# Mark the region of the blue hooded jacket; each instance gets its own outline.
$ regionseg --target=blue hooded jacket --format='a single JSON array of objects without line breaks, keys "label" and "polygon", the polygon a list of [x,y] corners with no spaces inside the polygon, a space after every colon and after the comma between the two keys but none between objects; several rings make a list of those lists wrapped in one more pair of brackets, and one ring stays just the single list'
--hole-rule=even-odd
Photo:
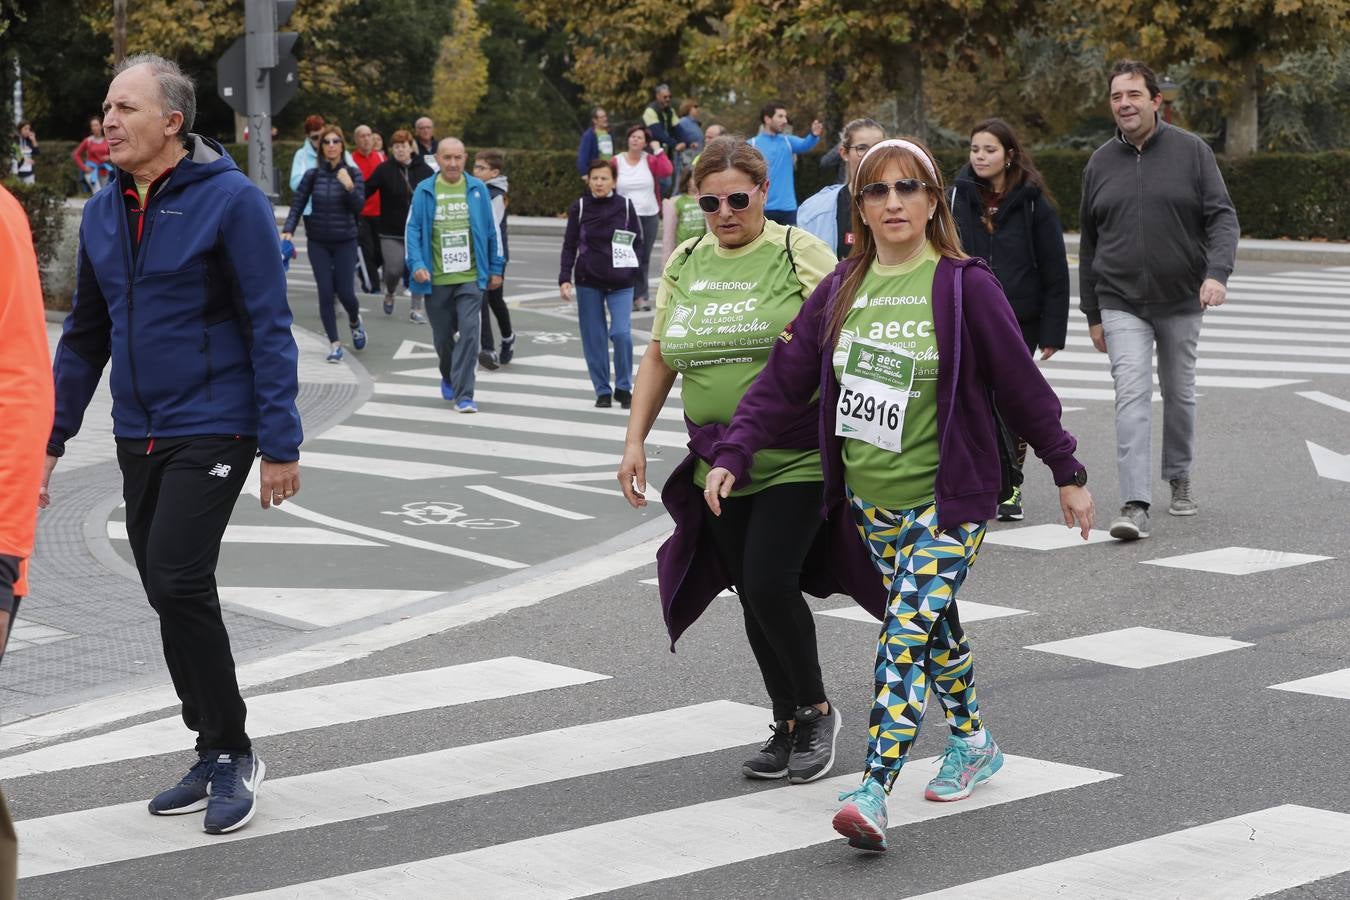
[{"label": "blue hooded jacket", "polygon": [[[506,266],[489,192],[483,181],[464,173],[469,214],[473,259],[477,272],[477,286],[486,291],[490,275],[502,275]],[[432,238],[436,203],[435,188],[439,173],[420,182],[415,188],[405,233],[406,267],[410,274],[422,268],[434,273]],[[433,289],[430,281],[423,283],[411,278],[409,287],[414,294],[429,295]]]},{"label": "blue hooded jacket", "polygon": [[66,442],[77,433],[110,356],[114,433],[119,438],[231,435],[257,436],[260,451],[268,460],[286,462],[297,460],[303,432],[296,404],[298,359],[272,207],[216,141],[190,134],[189,155],[152,187],[141,221],[140,249],[133,246],[125,189],[134,190],[127,175],[85,204],[79,234],[77,287],[55,355],[56,414],[48,452],[61,457]]}]

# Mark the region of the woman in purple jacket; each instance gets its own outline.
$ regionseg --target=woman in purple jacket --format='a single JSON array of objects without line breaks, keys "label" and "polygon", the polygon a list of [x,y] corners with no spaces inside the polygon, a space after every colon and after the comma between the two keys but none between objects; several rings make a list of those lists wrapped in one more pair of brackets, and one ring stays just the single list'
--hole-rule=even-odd
[{"label": "woman in purple jacket", "polygon": [[[590,196],[580,197],[569,209],[559,273],[560,294],[566,302],[576,302],[583,352],[597,397],[595,407],[608,409],[616,398],[624,409],[630,408],[632,396],[632,350],[631,321],[634,273],[638,268],[644,239],[642,225],[631,201],[615,192],[615,178],[608,162],[597,158],[590,163],[587,177]],[[614,385],[611,391],[607,336],[614,349]]]},{"label": "woman in purple jacket", "polygon": [[1084,467],[1072,456],[1077,443],[1060,425],[1061,405],[1024,348],[1016,319],[987,265],[964,256],[932,153],[910,139],[878,142],[863,158],[853,184],[854,252],[824,281],[781,336],[762,374],[743,398],[721,443],[713,449],[714,466],[706,480],[705,500],[715,515],[752,460],[819,390],[820,432],[826,499],[846,495],[859,532],[890,593],[876,659],[867,761],[862,786],[839,797],[845,802],[832,823],[856,848],[885,850],[886,799],[918,732],[929,687],[940,697],[951,733],[939,774],[927,785],[925,797],[938,801],[961,800],[1002,766],[1003,756],[985,727],[975,695],[971,654],[954,602],[1002,494],[1003,469],[992,395],[998,386],[1000,412],[1054,473],[1065,523],[1087,538],[1094,514]]}]

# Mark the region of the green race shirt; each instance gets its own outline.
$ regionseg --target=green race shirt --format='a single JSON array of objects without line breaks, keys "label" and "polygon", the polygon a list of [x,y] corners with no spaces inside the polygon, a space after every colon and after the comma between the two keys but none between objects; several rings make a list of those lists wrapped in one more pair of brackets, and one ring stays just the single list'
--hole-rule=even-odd
[{"label": "green race shirt", "polygon": [[[886,509],[911,509],[933,502],[939,450],[937,422],[938,351],[932,316],[932,286],[939,255],[931,243],[918,258],[896,266],[884,266],[874,262],[860,285],[852,308],[845,319],[834,355],[835,374],[841,381],[841,395],[837,415],[837,432],[844,436],[843,457],[845,480],[852,491],[867,502]],[[864,434],[883,444],[899,443],[896,450],[864,438]]]},{"label": "green race shirt", "polygon": [[[778,335],[800,310],[807,297],[837,263],[827,245],[798,228],[791,228],[791,262],[787,253],[788,228],[766,220],[763,233],[746,246],[723,250],[712,236],[705,236],[675,248],[664,272],[658,292],[652,332],[659,342],[665,363],[682,376],[681,395],[686,416],[696,424],[729,423],[739,401],[763,367]],[[752,493],[777,484],[822,480],[819,452],[815,451],[765,449],[754,455],[749,484],[732,492],[734,496]],[[695,483],[702,488],[710,466],[700,460],[694,475]]]},{"label": "green race shirt", "polygon": [[674,198],[674,203],[676,214],[676,233],[675,237],[677,245],[706,233],[707,227],[705,215],[700,208],[696,197],[689,195],[679,195]]},{"label": "green race shirt", "polygon": [[462,176],[456,184],[449,184],[439,173],[435,178],[435,191],[436,205],[432,233],[432,285],[448,285],[469,283],[477,281],[477,272],[473,256],[466,181]]},{"label": "green race shirt", "polygon": [[595,135],[597,141],[599,156],[600,159],[607,161],[613,157],[613,137],[608,131],[596,130]]}]

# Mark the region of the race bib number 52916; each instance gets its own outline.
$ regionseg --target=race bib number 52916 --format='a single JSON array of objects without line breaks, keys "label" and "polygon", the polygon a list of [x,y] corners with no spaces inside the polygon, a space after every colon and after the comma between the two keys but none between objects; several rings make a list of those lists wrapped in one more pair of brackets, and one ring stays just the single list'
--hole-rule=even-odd
[{"label": "race bib number 52916", "polygon": [[840,395],[836,410],[836,435],[865,441],[883,449],[900,453],[904,419],[915,372],[915,356],[902,348],[856,339],[851,342],[843,368]]}]

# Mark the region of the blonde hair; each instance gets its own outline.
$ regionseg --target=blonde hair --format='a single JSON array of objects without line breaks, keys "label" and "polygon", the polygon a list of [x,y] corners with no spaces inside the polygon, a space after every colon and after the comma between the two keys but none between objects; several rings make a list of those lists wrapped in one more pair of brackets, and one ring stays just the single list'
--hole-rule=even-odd
[{"label": "blonde hair", "polygon": [[861,187],[876,181],[891,162],[898,163],[905,177],[917,179],[927,184],[927,194],[937,202],[934,213],[925,226],[926,239],[935,246],[941,256],[957,260],[966,258],[951,211],[946,199],[941,171],[928,148],[915,138],[905,136],[903,140],[917,147],[927,158],[922,159],[910,148],[899,146],[878,146],[868,153],[859,168],[853,184],[848,186],[852,193],[852,231],[856,239],[848,258],[852,264],[835,294],[829,314],[829,332],[832,342],[836,341],[862,282],[876,256],[876,240],[862,218]]}]

